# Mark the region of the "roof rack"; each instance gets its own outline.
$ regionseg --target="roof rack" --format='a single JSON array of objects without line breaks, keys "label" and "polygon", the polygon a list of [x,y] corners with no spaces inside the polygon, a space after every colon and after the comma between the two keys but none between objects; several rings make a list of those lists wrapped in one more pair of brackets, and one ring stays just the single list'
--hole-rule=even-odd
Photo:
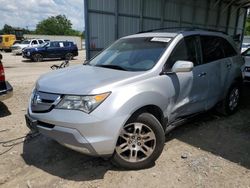
[{"label": "roof rack", "polygon": [[149,30],[143,31],[138,32],[137,34],[150,32],[163,30],[167,30],[180,29],[184,31],[190,31],[201,30],[205,31],[218,32],[228,35],[228,33],[227,33],[224,31],[223,31],[212,29],[197,27],[161,27],[163,28],[158,28]]}]

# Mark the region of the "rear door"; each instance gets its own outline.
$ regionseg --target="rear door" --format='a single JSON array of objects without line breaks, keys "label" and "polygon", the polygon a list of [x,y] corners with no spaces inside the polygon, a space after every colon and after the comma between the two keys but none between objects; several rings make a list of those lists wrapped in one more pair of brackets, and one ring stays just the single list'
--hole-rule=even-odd
[{"label": "rear door", "polygon": [[212,36],[201,36],[201,40],[203,59],[203,66],[206,67],[206,72],[208,80],[208,94],[206,102],[206,108],[207,110],[213,107],[220,99],[220,98],[223,88],[222,88],[227,75],[223,73],[227,73],[225,71],[223,72],[221,67],[224,66],[226,67],[228,62],[226,61],[225,57],[224,52],[221,45],[221,39],[220,37]]},{"label": "rear door", "polygon": [[51,58],[57,58],[58,56],[58,51],[60,48],[59,42],[50,42],[50,45],[47,47],[46,52],[46,57]]},{"label": "rear door", "polygon": [[192,72],[184,73],[177,73],[169,76],[171,77],[173,83],[176,90],[175,92],[177,96],[174,102],[174,106],[172,110],[172,115],[177,114],[177,117],[184,116],[196,113],[205,110],[206,103],[206,99],[208,94],[208,87],[207,72],[206,66],[202,65],[200,42],[199,36],[190,36],[186,37],[181,41],[177,45],[170,56],[166,65],[171,68],[176,61],[181,60],[190,61],[194,63],[194,67]]},{"label": "rear door", "polygon": [[234,71],[232,70],[237,70],[237,67],[233,67],[236,66],[240,66],[240,62],[242,61],[242,57],[238,56],[237,52],[236,51],[232,46],[233,45],[226,40],[227,39],[221,38],[221,44],[224,54],[225,58],[221,61],[221,75],[223,76],[221,82],[221,86],[222,90],[221,95],[221,100],[224,96],[224,93],[227,93],[228,89],[231,85],[235,78]]},{"label": "rear door", "polygon": [[60,48],[58,50],[57,57],[60,58],[64,58],[67,52],[67,48],[65,47],[65,43],[63,42],[59,42],[59,46]]}]

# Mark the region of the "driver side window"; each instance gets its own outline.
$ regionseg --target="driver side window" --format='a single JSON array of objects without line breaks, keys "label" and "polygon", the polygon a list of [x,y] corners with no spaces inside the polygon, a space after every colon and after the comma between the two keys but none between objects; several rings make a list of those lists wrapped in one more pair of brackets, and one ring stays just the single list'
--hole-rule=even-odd
[{"label": "driver side window", "polygon": [[38,44],[37,43],[36,39],[35,41],[34,39],[31,44],[34,45]]},{"label": "driver side window", "polygon": [[165,65],[165,69],[167,70],[171,70],[176,61],[180,61],[178,60],[185,61],[190,61],[194,63],[194,66],[199,65],[201,61],[200,49],[200,45],[199,36],[193,36],[189,37],[186,37],[180,41],[172,52]]}]

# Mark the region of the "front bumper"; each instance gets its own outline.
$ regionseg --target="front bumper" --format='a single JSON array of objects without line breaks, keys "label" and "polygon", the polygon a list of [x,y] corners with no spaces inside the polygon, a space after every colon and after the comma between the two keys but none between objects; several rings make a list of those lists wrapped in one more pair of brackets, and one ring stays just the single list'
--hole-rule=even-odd
[{"label": "front bumper", "polygon": [[39,132],[44,135],[54,139],[55,140],[61,144],[69,148],[79,152],[91,155],[98,155],[91,145],[88,142],[77,130],[69,128],[62,127],[44,123],[33,119],[27,114],[25,117],[27,126],[34,132]]},{"label": "front bumper", "polygon": [[18,55],[22,54],[22,49],[12,49],[12,53],[16,55]]},{"label": "front bumper", "polygon": [[11,85],[6,81],[4,82],[0,82],[0,101],[2,101],[12,97],[13,95],[13,89]]},{"label": "front bumper", "polygon": [[22,51],[22,57],[27,59],[31,59],[31,53],[30,52]]},{"label": "front bumper", "polygon": [[61,144],[69,148],[74,150],[88,155],[97,156],[107,156],[113,154],[120,131],[123,125],[127,119],[127,117],[123,117],[103,118],[101,119],[90,114],[86,114],[80,111],[71,110],[67,110],[53,109],[52,111],[45,113],[34,113],[29,109],[26,116],[27,126],[32,130],[38,131],[44,135],[49,137],[55,140]]}]

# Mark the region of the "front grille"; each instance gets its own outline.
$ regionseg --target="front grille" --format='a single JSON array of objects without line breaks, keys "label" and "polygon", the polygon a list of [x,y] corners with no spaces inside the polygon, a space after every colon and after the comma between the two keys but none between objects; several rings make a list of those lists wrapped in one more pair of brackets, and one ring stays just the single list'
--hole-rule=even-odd
[{"label": "front grille", "polygon": [[35,91],[32,98],[31,104],[31,108],[32,112],[37,113],[43,113],[51,111],[55,106],[56,105],[60,102],[61,98],[61,95],[57,94],[45,93],[46,92]]}]

